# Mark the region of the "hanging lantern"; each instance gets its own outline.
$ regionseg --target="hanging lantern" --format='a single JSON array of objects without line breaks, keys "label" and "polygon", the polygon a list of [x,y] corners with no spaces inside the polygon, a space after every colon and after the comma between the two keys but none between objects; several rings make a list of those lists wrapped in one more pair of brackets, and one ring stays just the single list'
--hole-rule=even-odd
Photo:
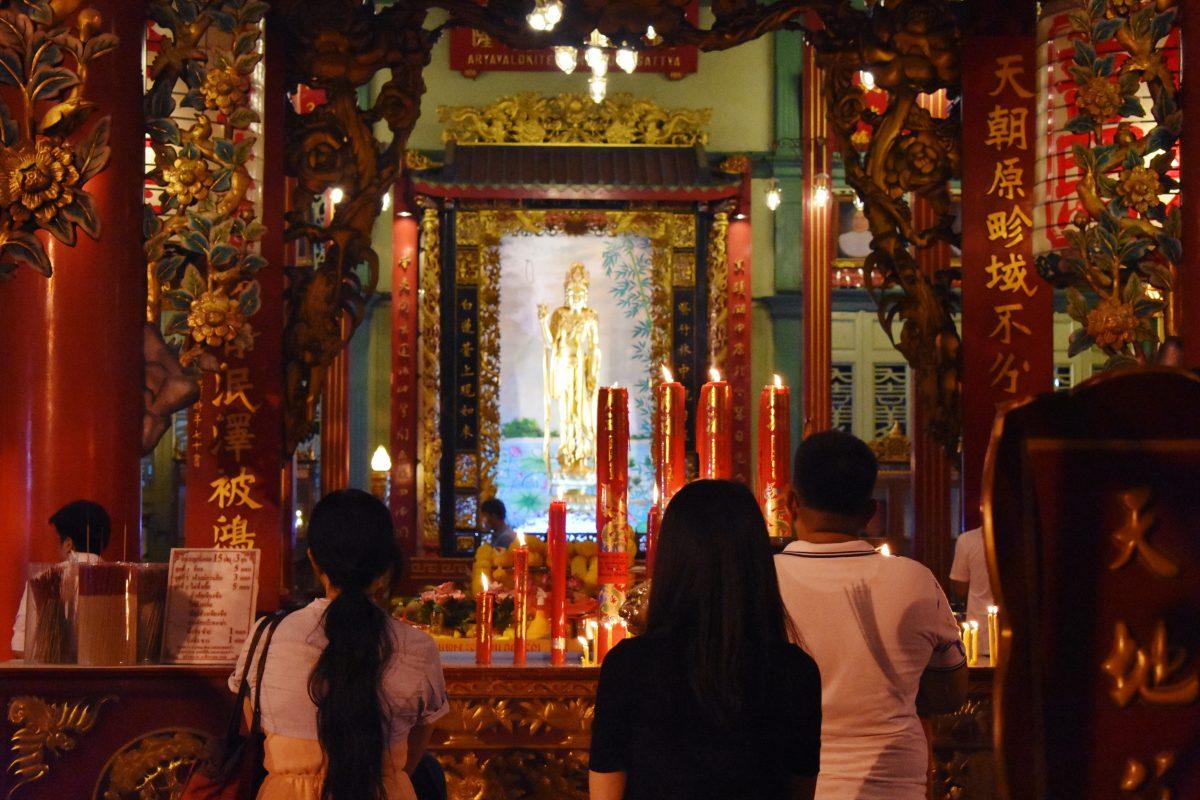
[{"label": "hanging lantern", "polygon": [[[1089,135],[1073,133],[1067,129],[1068,122],[1079,113],[1076,106],[1078,87],[1069,70],[1074,64],[1077,34],[1073,35],[1070,13],[1087,7],[1085,0],[1048,0],[1043,4],[1038,29],[1038,48],[1037,93],[1040,112],[1035,126],[1031,120],[1026,133],[1037,146],[1034,197],[1034,255],[1040,255],[1067,247],[1065,233],[1080,205],[1076,190],[1081,174],[1072,152],[1073,145],[1092,146]],[[1137,96],[1146,110],[1142,117],[1115,117],[1104,125],[1101,136],[1104,144],[1112,143],[1120,123],[1130,123],[1140,138],[1157,125],[1150,113],[1151,100],[1147,86],[1142,83]],[[1160,51],[1169,69],[1178,77],[1181,66],[1180,32],[1177,26],[1167,36]],[[1096,48],[1098,57],[1124,52],[1113,39]],[[1178,179],[1178,163],[1170,175]],[[1030,85],[1034,77],[1026,76]]]}]

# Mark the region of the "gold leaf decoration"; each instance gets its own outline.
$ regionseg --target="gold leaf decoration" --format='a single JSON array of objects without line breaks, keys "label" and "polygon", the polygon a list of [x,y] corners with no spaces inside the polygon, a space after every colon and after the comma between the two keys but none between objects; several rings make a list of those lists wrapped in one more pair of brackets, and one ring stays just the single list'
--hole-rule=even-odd
[{"label": "gold leaf decoration", "polygon": [[115,698],[108,696],[87,700],[52,703],[35,696],[19,696],[10,700],[7,709],[7,720],[18,727],[11,737],[12,759],[7,770],[15,779],[7,794],[7,798],[13,798],[21,787],[41,779],[49,773],[51,766],[49,755],[61,758],[64,753],[74,748],[79,737],[91,730],[97,722],[100,709]]}]

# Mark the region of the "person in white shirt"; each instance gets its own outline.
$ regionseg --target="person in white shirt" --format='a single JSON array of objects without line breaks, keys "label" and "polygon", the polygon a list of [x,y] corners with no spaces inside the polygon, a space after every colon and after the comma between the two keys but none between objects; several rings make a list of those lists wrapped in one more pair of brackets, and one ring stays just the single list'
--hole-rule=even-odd
[{"label": "person in white shirt", "polygon": [[[314,507],[308,528],[308,553],[326,595],[282,619],[267,649],[261,696],[261,726],[266,735],[265,762],[268,774],[257,796],[258,800],[417,800],[410,776],[427,746],[434,722],[450,710],[438,650],[430,636],[388,615],[372,598],[384,592],[401,561],[390,512],[376,497],[353,488],[329,494]],[[228,684],[236,694],[252,637],[248,639]],[[260,649],[248,674],[251,687],[255,686]]]},{"label": "person in white shirt", "polygon": [[928,770],[928,744],[917,713],[947,713],[958,709],[965,698],[967,673],[957,625],[941,588],[928,568],[908,558],[882,555],[860,536],[876,509],[872,497],[878,466],[869,448],[857,438],[837,430],[810,435],[796,450],[793,483],[788,502],[798,538],[775,557],[781,595],[797,630],[798,644],[817,662],[821,676],[823,709],[821,764],[815,800],[924,800]]},{"label": "person in white shirt", "polygon": [[[60,546],[59,553],[60,563],[75,563],[94,564],[101,560],[100,555],[108,544],[111,534],[111,520],[109,514],[100,504],[87,500],[77,500],[58,509],[50,518],[49,524],[53,526],[59,538]],[[21,599],[13,627],[11,646],[14,657],[23,657],[26,644],[27,625],[32,621],[33,612],[29,608],[29,591],[28,586]]]},{"label": "person in white shirt", "polygon": [[992,593],[982,529],[976,528],[960,534],[956,542],[954,556],[949,575],[951,590],[957,599],[966,598],[966,618],[968,622],[977,622],[985,633],[979,639],[979,652],[983,655],[989,655],[989,644],[987,634],[987,610],[995,604]]}]

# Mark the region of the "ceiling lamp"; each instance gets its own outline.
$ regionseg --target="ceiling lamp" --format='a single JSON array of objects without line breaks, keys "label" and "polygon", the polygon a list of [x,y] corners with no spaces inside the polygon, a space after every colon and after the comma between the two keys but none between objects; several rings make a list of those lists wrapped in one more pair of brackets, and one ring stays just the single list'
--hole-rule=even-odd
[{"label": "ceiling lamp", "polygon": [[590,96],[594,103],[600,104],[606,98],[607,80],[605,76],[601,75],[593,75],[588,82]]},{"label": "ceiling lamp", "polygon": [[555,63],[562,72],[568,75],[572,74],[576,69],[578,62],[578,52],[575,47],[567,46],[556,46],[554,49],[555,59]]},{"label": "ceiling lamp", "polygon": [[563,17],[563,7],[560,0],[536,0],[534,8],[526,17],[527,22],[533,30],[541,32],[551,31]]},{"label": "ceiling lamp", "polygon": [[585,52],[585,61],[591,70],[594,77],[602,77],[606,75],[608,70],[608,55],[601,47],[595,46],[589,46]]},{"label": "ceiling lamp", "polygon": [[616,63],[622,70],[628,74],[632,74],[636,69],[638,60],[637,54],[634,50],[624,47],[617,51],[615,58]]}]

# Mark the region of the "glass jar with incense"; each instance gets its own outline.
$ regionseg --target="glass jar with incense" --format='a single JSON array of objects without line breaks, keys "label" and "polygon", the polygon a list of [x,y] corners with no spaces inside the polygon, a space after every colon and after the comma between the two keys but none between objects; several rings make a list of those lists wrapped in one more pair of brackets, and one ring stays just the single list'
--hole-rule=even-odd
[{"label": "glass jar with incense", "polygon": [[59,663],[70,663],[74,661],[74,641],[72,623],[73,577],[64,564],[41,564],[30,564],[30,577],[27,587],[26,604],[24,657],[26,662],[46,664]]},{"label": "glass jar with incense", "polygon": [[138,615],[137,620],[137,659],[140,664],[157,663],[161,656],[165,604],[167,593],[168,564],[145,563],[136,565],[137,573],[136,586]]},{"label": "glass jar with incense", "polygon": [[139,601],[137,588],[138,564],[109,562],[105,563],[75,565],[78,575],[78,586],[76,606],[78,664],[91,666],[112,665],[131,665],[136,663],[138,654],[138,621]]}]

